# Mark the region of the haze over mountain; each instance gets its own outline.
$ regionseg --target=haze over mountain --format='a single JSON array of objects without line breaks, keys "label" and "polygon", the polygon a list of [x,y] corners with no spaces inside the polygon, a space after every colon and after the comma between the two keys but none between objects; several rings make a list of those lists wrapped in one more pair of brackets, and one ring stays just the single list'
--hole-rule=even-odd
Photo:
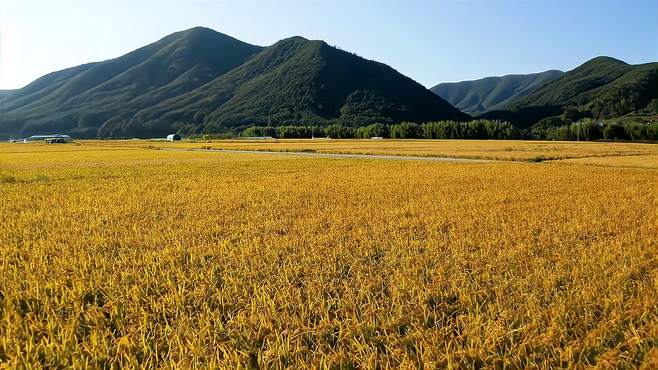
[{"label": "haze over mountain", "polygon": [[198,27],[170,35],[154,43],[112,60],[87,64],[52,73],[42,77],[22,89],[0,94],[0,135],[11,136],[59,132],[81,137],[141,137],[160,136],[173,131],[188,133],[219,132],[252,124],[323,124],[333,120],[356,126],[377,122],[391,123],[405,120],[418,121],[445,119],[465,120],[470,118],[416,82],[387,66],[329,46],[321,41],[311,41],[298,37],[283,40],[267,48],[251,45],[206,28]]},{"label": "haze over mountain", "polygon": [[630,114],[657,114],[658,105],[655,101],[658,97],[658,63],[649,63],[637,65],[630,65],[622,61],[608,57],[597,57],[570,71],[537,89],[525,97],[511,104],[507,110],[489,112],[483,115],[484,118],[494,118],[507,120],[521,126],[528,126],[545,118],[563,115],[568,110],[570,116],[600,118],[618,117]]},{"label": "haze over mountain", "polygon": [[552,70],[539,73],[506,75],[501,77],[489,77],[477,80],[449,83],[441,83],[430,89],[432,91],[462,111],[472,115],[478,115],[489,111],[504,109],[549,82],[563,75],[563,71]]}]

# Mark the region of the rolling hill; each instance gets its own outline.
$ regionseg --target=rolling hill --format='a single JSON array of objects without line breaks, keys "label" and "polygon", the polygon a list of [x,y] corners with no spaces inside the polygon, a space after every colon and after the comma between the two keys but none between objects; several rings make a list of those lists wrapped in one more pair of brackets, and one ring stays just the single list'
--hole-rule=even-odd
[{"label": "rolling hill", "polygon": [[568,111],[567,115],[578,117],[604,118],[617,117],[640,112],[656,113],[655,101],[658,97],[658,63],[631,65],[611,57],[597,57],[566,73],[512,104],[505,110],[488,112],[480,117],[504,119],[521,126],[529,126],[545,118],[564,115]]},{"label": "rolling hill", "polygon": [[500,77],[489,77],[477,80],[451,83],[442,83],[430,89],[432,91],[462,111],[472,115],[478,115],[489,111],[504,109],[549,82],[563,75],[563,71],[552,70],[539,73],[507,75]]},{"label": "rolling hill", "polygon": [[159,41],[112,60],[78,66],[47,75],[0,100],[0,135],[11,136],[58,132],[80,137],[153,137],[176,131],[185,133],[218,132],[257,123],[287,124],[324,124],[332,120],[355,126],[377,122],[420,121],[447,119],[465,120],[470,118],[416,82],[387,66],[332,47],[321,41],[312,41],[297,37],[286,39],[266,48],[250,45],[206,28],[196,28],[167,36]]}]

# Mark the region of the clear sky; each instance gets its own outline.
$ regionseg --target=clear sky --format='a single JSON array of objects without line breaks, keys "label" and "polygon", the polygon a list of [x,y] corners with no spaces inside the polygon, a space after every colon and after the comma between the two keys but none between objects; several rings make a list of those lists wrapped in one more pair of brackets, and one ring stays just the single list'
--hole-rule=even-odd
[{"label": "clear sky", "polygon": [[0,0],[0,89],[18,88],[49,72],[84,63],[112,58],[159,39],[170,33],[195,26],[206,26],[250,43],[265,46],[287,37],[298,35],[311,39],[321,39],[367,58],[384,62],[428,87],[441,82],[474,79],[494,75],[536,72],[549,69],[568,70],[595,56],[608,55],[634,64],[658,60],[658,0],[332,0]]}]

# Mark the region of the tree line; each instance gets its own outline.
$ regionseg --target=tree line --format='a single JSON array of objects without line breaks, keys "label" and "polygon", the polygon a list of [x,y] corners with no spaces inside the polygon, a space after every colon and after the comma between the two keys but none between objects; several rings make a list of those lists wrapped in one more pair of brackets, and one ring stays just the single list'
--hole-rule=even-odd
[{"label": "tree line", "polygon": [[625,122],[613,121],[601,121],[597,122],[590,119],[586,119],[567,125],[545,129],[539,137],[550,140],[571,141],[581,140],[582,141],[593,141],[598,140],[613,141],[617,140],[626,141],[658,141],[658,123]]},{"label": "tree line", "polygon": [[550,126],[536,127],[531,130],[520,130],[513,125],[505,121],[480,119],[467,122],[445,121],[429,122],[421,124],[410,122],[404,122],[396,124],[389,124],[377,123],[361,127],[352,127],[336,123],[325,126],[297,126],[293,125],[279,126],[251,126],[242,131],[240,136],[245,137],[300,138],[327,137],[337,139],[361,138],[368,139],[375,137],[398,139],[498,139],[502,140],[517,139],[528,139],[574,141],[579,140],[586,141],[601,140],[612,141],[616,140],[631,141],[658,141],[658,123],[649,123],[621,121],[596,121],[586,118],[574,123],[554,127]]},{"label": "tree line", "polygon": [[241,134],[242,137],[304,138],[327,137],[336,139],[363,138],[369,139],[375,137],[398,139],[511,139],[522,138],[521,132],[508,122],[492,120],[476,120],[468,122],[444,121],[422,123],[406,122],[390,125],[378,123],[356,128],[339,124],[331,124],[324,127],[316,126],[280,126],[276,127],[264,126],[254,126],[246,128]]}]

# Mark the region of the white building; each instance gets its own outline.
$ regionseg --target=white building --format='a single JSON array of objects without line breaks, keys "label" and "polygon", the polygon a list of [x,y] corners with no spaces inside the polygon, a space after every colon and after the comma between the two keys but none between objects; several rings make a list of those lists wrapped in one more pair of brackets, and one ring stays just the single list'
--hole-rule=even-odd
[{"label": "white building", "polygon": [[23,143],[44,141],[50,143],[69,143],[74,141],[69,135],[53,134],[55,135],[34,135],[28,138],[23,139]]}]

